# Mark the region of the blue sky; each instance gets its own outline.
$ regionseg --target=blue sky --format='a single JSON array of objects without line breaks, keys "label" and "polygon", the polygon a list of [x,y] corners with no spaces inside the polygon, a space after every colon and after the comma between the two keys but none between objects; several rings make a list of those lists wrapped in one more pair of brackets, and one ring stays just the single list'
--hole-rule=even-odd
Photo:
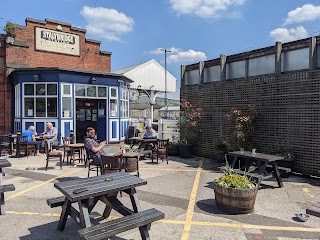
[{"label": "blue sky", "polygon": [[180,88],[180,66],[210,59],[218,58],[220,54],[230,55],[245,51],[274,45],[276,41],[287,42],[320,34],[320,1],[290,0],[57,0],[53,1],[33,0],[21,1],[5,1],[1,2],[0,21],[1,32],[8,19],[23,26],[27,17],[43,20],[47,18],[67,22],[75,26],[87,29],[87,38],[102,41],[101,50],[112,52],[112,70],[115,70],[154,59],[164,66],[164,53],[156,48],[165,48],[173,51],[167,57],[167,70],[177,78],[177,88]]}]

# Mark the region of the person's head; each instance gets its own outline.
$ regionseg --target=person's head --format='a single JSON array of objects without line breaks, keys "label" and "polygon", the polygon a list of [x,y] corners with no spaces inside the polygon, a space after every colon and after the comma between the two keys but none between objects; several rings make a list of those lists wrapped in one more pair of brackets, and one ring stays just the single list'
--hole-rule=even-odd
[{"label": "person's head", "polygon": [[54,125],[50,122],[49,121],[46,125],[48,129],[51,129],[53,126]]},{"label": "person's head", "polygon": [[86,130],[87,137],[90,138],[94,138],[95,134],[95,129],[92,127],[88,127]]},{"label": "person's head", "polygon": [[30,130],[34,132],[35,132],[35,126],[32,125],[28,127],[28,130]]},{"label": "person's head", "polygon": [[150,126],[146,126],[146,131],[149,132],[151,131],[151,127]]}]

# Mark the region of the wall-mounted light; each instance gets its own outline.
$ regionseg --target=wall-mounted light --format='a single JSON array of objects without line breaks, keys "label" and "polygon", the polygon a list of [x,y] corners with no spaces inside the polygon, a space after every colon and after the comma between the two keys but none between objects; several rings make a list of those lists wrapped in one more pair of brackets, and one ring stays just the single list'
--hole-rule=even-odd
[{"label": "wall-mounted light", "polygon": [[94,86],[96,84],[96,80],[94,76],[92,76],[91,78],[91,82]]},{"label": "wall-mounted light", "polygon": [[33,75],[33,77],[35,81],[39,81],[40,80],[40,76],[38,74],[34,74],[36,75]]},{"label": "wall-mounted light", "polygon": [[85,102],[85,106],[89,106],[87,107],[91,106],[91,103],[90,102]]},{"label": "wall-mounted light", "polygon": [[124,83],[124,81],[120,79],[119,78],[118,82],[120,85]]}]

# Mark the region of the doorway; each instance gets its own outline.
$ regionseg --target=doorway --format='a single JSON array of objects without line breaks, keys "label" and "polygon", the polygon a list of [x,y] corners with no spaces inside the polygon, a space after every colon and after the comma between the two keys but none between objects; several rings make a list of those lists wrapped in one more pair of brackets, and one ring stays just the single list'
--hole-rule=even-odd
[{"label": "doorway", "polygon": [[95,128],[96,132],[97,139],[102,141],[106,140],[107,133],[106,110],[106,100],[102,99],[76,99],[76,136],[77,142],[84,142],[86,135],[86,130],[89,126]]}]

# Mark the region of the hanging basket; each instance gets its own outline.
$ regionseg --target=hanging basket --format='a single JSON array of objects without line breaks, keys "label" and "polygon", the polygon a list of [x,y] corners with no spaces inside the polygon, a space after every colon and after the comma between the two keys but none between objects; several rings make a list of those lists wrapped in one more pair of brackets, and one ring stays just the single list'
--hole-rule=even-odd
[{"label": "hanging basket", "polygon": [[243,214],[252,212],[254,210],[254,206],[257,193],[258,189],[258,185],[253,189],[241,189],[224,187],[220,186],[214,182],[215,201],[218,207],[222,209],[224,211],[231,214]]}]

